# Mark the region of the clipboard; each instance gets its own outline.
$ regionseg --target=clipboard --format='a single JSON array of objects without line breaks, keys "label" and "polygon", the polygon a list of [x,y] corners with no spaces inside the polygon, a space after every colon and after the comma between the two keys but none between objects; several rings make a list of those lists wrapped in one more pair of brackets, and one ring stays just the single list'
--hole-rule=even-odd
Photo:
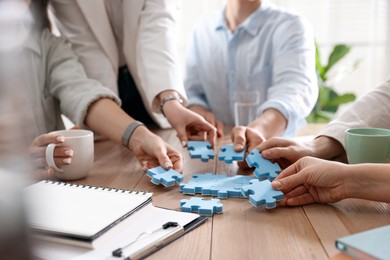
[{"label": "clipboard", "polygon": [[[132,242],[130,247],[124,248],[118,248],[117,250],[113,251],[113,255],[115,255],[115,252],[121,252],[117,256],[122,258],[123,257],[126,259],[143,259],[147,257],[186,234],[205,222],[208,217],[202,216],[189,223],[183,227],[179,225],[169,228],[165,230],[162,228],[155,230],[158,232],[152,232],[152,234],[147,234],[149,241],[142,245],[143,241],[140,239]],[[165,235],[161,235],[162,231],[166,233]],[[174,222],[168,222],[171,223],[178,223]]]}]

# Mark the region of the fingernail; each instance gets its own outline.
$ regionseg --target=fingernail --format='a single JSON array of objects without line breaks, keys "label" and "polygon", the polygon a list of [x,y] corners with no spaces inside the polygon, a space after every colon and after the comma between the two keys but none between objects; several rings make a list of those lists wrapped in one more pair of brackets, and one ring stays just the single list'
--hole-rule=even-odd
[{"label": "fingernail", "polygon": [[183,140],[184,141],[181,141],[182,146],[185,147],[187,146],[187,142]]},{"label": "fingernail", "polygon": [[50,168],[47,170],[47,172],[49,176],[53,176],[54,174],[54,169]]},{"label": "fingernail", "polygon": [[260,153],[264,156],[269,156],[270,154],[270,152],[268,151],[264,151]]},{"label": "fingernail", "polygon": [[241,144],[236,144],[235,148],[239,150],[241,150],[245,147]]},{"label": "fingernail", "polygon": [[74,155],[74,151],[71,149],[67,150],[64,152],[65,155],[72,156]]},{"label": "fingernail", "polygon": [[63,158],[63,163],[67,164],[71,164],[72,159],[70,158],[65,158],[64,160]]},{"label": "fingernail", "polygon": [[165,164],[165,168],[171,168],[173,166],[171,162],[166,162]]},{"label": "fingernail", "polygon": [[282,187],[282,183],[279,181],[273,181],[272,183],[272,187],[278,189],[280,189]]},{"label": "fingernail", "polygon": [[143,161],[142,164],[145,168],[147,165],[147,161]]},{"label": "fingernail", "polygon": [[63,136],[59,136],[55,139],[59,142],[64,142],[65,141],[65,137]]}]

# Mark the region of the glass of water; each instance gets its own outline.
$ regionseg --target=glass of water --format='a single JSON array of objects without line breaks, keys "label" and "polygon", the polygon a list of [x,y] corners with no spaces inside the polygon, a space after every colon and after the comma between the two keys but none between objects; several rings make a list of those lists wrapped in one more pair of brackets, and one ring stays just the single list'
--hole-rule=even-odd
[{"label": "glass of water", "polygon": [[235,126],[246,126],[253,121],[256,117],[256,112],[259,105],[260,99],[260,95],[259,91],[236,91],[234,94],[234,116]]}]

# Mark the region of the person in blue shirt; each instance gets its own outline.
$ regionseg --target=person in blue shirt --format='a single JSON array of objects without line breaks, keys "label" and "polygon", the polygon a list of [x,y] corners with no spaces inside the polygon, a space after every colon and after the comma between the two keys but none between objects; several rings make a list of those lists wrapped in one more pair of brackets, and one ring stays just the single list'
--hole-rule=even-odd
[{"label": "person in blue shirt", "polygon": [[234,92],[240,90],[258,91],[260,95],[260,105],[257,110],[255,120],[248,125],[235,127],[232,132],[232,138],[236,151],[242,150],[246,144],[249,151],[267,139],[274,136],[291,136],[301,127],[305,124],[305,118],[311,111],[318,96],[318,91],[315,68],[315,48],[312,30],[307,21],[298,15],[280,9],[260,0],[249,1],[237,0],[227,0],[226,6],[223,10],[204,17],[195,27],[189,49],[187,54],[185,84],[189,102],[189,108],[201,115],[209,122],[217,127],[219,136],[223,135],[223,124],[234,125]]}]

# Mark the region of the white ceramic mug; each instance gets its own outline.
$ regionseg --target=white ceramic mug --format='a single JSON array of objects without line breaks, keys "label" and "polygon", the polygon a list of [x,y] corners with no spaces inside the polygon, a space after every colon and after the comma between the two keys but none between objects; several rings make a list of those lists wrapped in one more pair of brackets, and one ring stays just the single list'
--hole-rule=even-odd
[{"label": "white ceramic mug", "polygon": [[[93,132],[88,130],[69,130],[55,131],[50,134],[56,134],[63,135],[65,139],[64,143],[60,144],[49,144],[46,149],[46,159],[48,166],[52,168],[56,171],[55,175],[59,178],[65,180],[74,180],[86,177],[88,174],[93,164],[94,158],[94,145]],[[74,152],[71,163],[70,165],[65,165],[60,168],[56,166],[54,159],[54,149],[57,147],[64,147],[71,148]]]}]

